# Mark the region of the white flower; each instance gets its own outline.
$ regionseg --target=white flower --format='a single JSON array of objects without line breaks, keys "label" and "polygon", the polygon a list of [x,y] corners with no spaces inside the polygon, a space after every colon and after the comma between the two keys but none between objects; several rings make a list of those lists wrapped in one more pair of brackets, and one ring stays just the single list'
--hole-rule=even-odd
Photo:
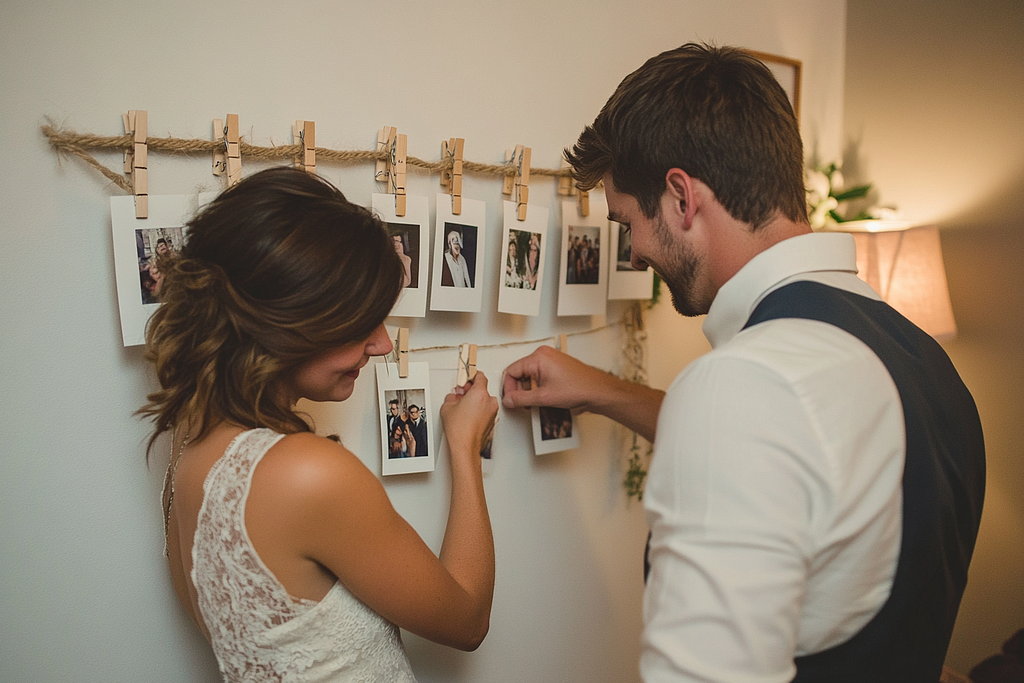
[{"label": "white flower", "polygon": [[815,205],[809,218],[812,229],[818,229],[822,228],[830,221],[831,217],[828,212],[838,207],[838,201],[833,197],[827,197],[825,200]]},{"label": "white flower", "polygon": [[815,169],[809,169],[806,173],[806,178],[805,182],[809,195],[808,199],[811,204],[815,205],[830,195],[830,182],[828,176],[824,173]]},{"label": "white flower", "polygon": [[837,168],[833,172],[830,177],[831,191],[840,191],[844,187],[845,183],[841,170]]}]

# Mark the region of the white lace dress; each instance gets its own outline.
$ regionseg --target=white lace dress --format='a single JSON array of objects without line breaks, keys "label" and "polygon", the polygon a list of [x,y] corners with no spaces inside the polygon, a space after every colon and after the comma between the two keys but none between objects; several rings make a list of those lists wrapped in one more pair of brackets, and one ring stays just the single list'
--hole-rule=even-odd
[{"label": "white lace dress", "polygon": [[255,429],[238,435],[208,474],[193,547],[192,580],[197,592],[199,608],[208,630],[221,673],[226,681],[288,681],[297,683],[359,681],[415,682],[397,627],[373,611],[338,582],[320,602],[292,598],[259,557],[249,540],[244,521],[245,506],[256,464],[282,436],[268,429]]}]

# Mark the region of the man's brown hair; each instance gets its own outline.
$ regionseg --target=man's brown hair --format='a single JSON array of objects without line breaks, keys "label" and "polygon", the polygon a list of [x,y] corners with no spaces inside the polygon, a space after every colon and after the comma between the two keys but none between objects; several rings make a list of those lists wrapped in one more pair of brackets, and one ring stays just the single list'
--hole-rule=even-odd
[{"label": "man's brown hair", "polygon": [[617,190],[634,197],[645,215],[652,219],[658,212],[668,170],[678,167],[707,185],[731,216],[758,229],[778,214],[799,222],[807,222],[803,170],[803,154],[799,128],[787,95],[766,66],[742,49],[690,43],[652,58],[622,81],[590,127],[586,127],[572,150],[564,150],[580,189],[593,189],[608,171]]}]

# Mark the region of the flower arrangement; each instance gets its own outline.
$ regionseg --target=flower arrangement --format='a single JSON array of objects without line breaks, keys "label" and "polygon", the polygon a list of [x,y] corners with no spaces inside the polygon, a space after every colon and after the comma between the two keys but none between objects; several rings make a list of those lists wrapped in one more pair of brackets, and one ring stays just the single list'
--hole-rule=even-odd
[{"label": "flower arrangement", "polygon": [[808,216],[812,229],[818,230],[833,225],[856,220],[864,220],[893,217],[894,210],[881,207],[873,207],[867,210],[863,210],[852,216],[845,216],[839,212],[840,205],[851,200],[865,198],[873,187],[871,183],[846,188],[841,168],[834,162],[825,166],[817,166],[805,171],[805,183],[807,198]]}]

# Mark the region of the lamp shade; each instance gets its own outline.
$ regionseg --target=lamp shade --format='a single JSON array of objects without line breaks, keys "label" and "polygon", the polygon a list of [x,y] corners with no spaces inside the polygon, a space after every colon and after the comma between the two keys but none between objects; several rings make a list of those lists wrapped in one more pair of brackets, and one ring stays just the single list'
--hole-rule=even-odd
[{"label": "lamp shade", "polygon": [[956,329],[942,257],[938,226],[922,226],[905,229],[874,232],[853,232],[856,242],[858,274],[866,282],[890,305],[934,338],[941,340],[955,337]]}]

